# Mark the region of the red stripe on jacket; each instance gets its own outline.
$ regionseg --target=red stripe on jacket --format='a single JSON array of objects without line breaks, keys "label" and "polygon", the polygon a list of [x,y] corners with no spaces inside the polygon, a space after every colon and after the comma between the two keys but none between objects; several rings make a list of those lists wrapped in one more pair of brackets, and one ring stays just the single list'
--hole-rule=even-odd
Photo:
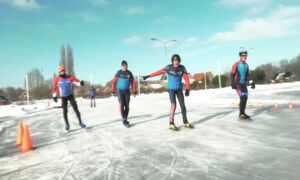
[{"label": "red stripe on jacket", "polygon": [[[58,86],[58,82],[63,78],[59,76],[55,78],[53,84],[52,89],[52,93],[55,98],[57,95],[57,93],[61,93],[57,90],[59,89]],[[80,80],[76,78],[75,77],[70,75],[66,75],[66,79],[70,80],[71,82],[79,86],[80,86]]]},{"label": "red stripe on jacket", "polygon": [[112,82],[112,89],[111,87],[113,94],[115,91],[116,84],[118,80],[118,79],[117,75],[116,78],[115,76]]},{"label": "red stripe on jacket", "polygon": [[134,79],[131,79],[131,84],[134,92],[138,92],[137,91],[136,83]]},{"label": "red stripe on jacket", "polygon": [[190,84],[189,77],[187,73],[185,73],[184,72],[183,77],[186,83],[186,89],[190,90]]}]

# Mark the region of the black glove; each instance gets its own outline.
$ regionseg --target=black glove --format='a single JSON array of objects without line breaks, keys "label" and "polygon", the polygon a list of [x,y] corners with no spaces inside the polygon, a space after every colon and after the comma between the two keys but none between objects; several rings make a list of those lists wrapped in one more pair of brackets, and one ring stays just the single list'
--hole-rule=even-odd
[{"label": "black glove", "polygon": [[231,85],[232,89],[236,89],[236,86],[233,82]]},{"label": "black glove", "polygon": [[142,77],[144,81],[150,77],[149,75],[145,75],[147,76],[142,76]]},{"label": "black glove", "polygon": [[190,95],[190,90],[188,89],[186,89],[185,94],[186,98],[187,97]]},{"label": "black glove", "polygon": [[115,92],[111,92],[111,95],[115,97],[116,97],[116,93]]},{"label": "black glove", "polygon": [[83,86],[84,86],[84,81],[82,81],[84,80],[80,81],[80,85]]},{"label": "black glove", "polygon": [[249,84],[251,87],[251,89],[255,89],[255,84],[253,80],[251,80],[250,79]]},{"label": "black glove", "polygon": [[58,103],[57,102],[57,97],[53,97],[54,102]]}]

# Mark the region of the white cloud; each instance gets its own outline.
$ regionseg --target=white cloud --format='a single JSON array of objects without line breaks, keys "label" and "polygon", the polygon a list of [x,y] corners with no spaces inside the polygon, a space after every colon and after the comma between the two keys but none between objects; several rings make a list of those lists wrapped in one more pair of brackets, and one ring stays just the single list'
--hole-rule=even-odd
[{"label": "white cloud", "polygon": [[289,18],[298,18],[300,15],[300,6],[281,6],[274,12],[273,13],[271,18],[276,18],[280,19]]},{"label": "white cloud", "polygon": [[36,1],[37,0],[0,0],[0,2],[5,3],[17,8],[24,10],[34,10],[39,9],[41,8],[41,4],[40,6]]},{"label": "white cloud", "polygon": [[218,3],[218,4],[232,7],[249,6],[254,6],[264,4],[269,2],[269,0],[219,0]]},{"label": "white cloud", "polygon": [[271,22],[267,21],[264,19],[259,18],[252,20],[250,19],[246,19],[236,24],[232,31],[223,32],[219,32],[214,35],[213,38],[214,40],[223,41],[242,40],[253,39],[270,38],[274,38],[283,36],[288,34],[288,32],[281,22],[275,22],[277,21]]},{"label": "white cloud", "polygon": [[244,19],[237,23],[236,23],[231,31],[223,32],[219,32],[213,35],[210,39],[217,41],[225,41],[244,40],[259,39],[274,38],[278,38],[296,34],[299,33],[300,17],[300,7],[283,7],[283,6],[272,12],[269,16],[265,17],[259,17],[252,19]]},{"label": "white cloud", "polygon": [[195,36],[190,36],[192,37],[179,37],[175,39],[177,39],[176,46],[186,48],[192,48],[199,45],[203,45],[204,42],[200,41],[199,37]]},{"label": "white cloud", "polygon": [[123,44],[129,45],[133,44],[137,44],[141,42],[142,40],[142,38],[136,35],[134,35],[132,36],[123,38],[122,43],[123,41]]},{"label": "white cloud", "polygon": [[84,21],[92,23],[96,23],[101,21],[101,20],[95,13],[87,12],[86,13],[82,13],[81,16]]},{"label": "white cloud", "polygon": [[143,14],[145,13],[145,9],[144,7],[136,6],[122,6],[120,9],[121,12],[127,15],[138,15]]},{"label": "white cloud", "polygon": [[197,37],[191,37],[186,39],[185,38],[184,43],[188,45],[192,45],[198,43],[199,42],[199,38]]},{"label": "white cloud", "polygon": [[219,0],[218,3],[218,4],[222,6],[226,6],[232,8],[236,8],[245,10],[245,14],[247,14],[251,15],[259,13],[264,11],[269,4],[270,4],[270,0]]}]

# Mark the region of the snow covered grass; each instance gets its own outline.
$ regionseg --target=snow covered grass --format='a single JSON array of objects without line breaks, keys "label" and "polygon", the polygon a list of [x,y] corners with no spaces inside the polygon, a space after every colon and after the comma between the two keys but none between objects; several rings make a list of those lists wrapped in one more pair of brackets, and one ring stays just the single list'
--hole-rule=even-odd
[{"label": "snow covered grass", "polygon": [[[176,110],[175,123],[182,128],[178,133],[168,130],[168,119],[170,104],[167,93],[141,95],[131,99],[129,120],[133,126],[128,129],[121,124],[117,98],[98,99],[96,108],[90,108],[88,100],[78,100],[83,120],[88,126],[87,130],[80,129],[73,110],[69,107],[69,118],[73,132],[69,133],[63,132],[64,124],[61,109],[48,108],[47,102],[28,106],[0,106],[0,179],[131,179],[231,179],[297,179],[300,175],[300,145],[299,141],[300,135],[300,82],[270,85],[258,85],[256,90],[250,90],[248,114],[253,115],[253,121],[246,122],[237,120],[238,110],[237,106],[238,98],[235,91],[229,88],[192,91],[191,96],[185,99],[188,112],[188,119],[196,127],[192,129],[183,129],[179,105]],[[18,121],[23,120],[30,128],[34,145],[37,149],[28,153],[20,154],[14,145],[16,138]],[[293,109],[287,109],[287,102],[291,102],[295,105]],[[279,109],[272,108],[275,103],[281,104]],[[256,107],[262,103],[264,107]]]}]

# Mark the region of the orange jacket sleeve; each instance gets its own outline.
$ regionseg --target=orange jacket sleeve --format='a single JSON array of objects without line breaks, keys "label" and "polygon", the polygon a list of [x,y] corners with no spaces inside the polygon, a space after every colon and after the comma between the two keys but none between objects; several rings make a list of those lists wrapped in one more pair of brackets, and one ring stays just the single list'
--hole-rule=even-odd
[{"label": "orange jacket sleeve", "polygon": [[114,94],[116,85],[118,79],[117,75],[116,78],[115,76],[112,82],[112,85],[111,89],[113,90],[111,90]]},{"label": "orange jacket sleeve", "polygon": [[236,83],[236,75],[237,71],[236,73],[237,69],[238,63],[235,63],[232,68],[231,75],[231,83],[232,85]]},{"label": "orange jacket sleeve", "polygon": [[73,84],[78,85],[76,86],[80,86],[80,80],[74,77],[75,76],[70,76],[69,78]]},{"label": "orange jacket sleeve", "polygon": [[190,84],[189,77],[187,73],[185,73],[184,72],[183,77],[186,83],[186,89],[190,90]]},{"label": "orange jacket sleeve", "polygon": [[131,84],[134,92],[138,92],[137,91],[136,83],[134,79],[131,79]]},{"label": "orange jacket sleeve", "polygon": [[150,74],[149,76],[151,77],[158,76],[162,74],[166,73],[165,69],[162,69],[160,70]]},{"label": "orange jacket sleeve", "polygon": [[57,97],[57,93],[58,89],[57,85],[58,85],[59,78],[57,77],[56,79],[55,77],[52,88],[52,93],[53,97]]}]

